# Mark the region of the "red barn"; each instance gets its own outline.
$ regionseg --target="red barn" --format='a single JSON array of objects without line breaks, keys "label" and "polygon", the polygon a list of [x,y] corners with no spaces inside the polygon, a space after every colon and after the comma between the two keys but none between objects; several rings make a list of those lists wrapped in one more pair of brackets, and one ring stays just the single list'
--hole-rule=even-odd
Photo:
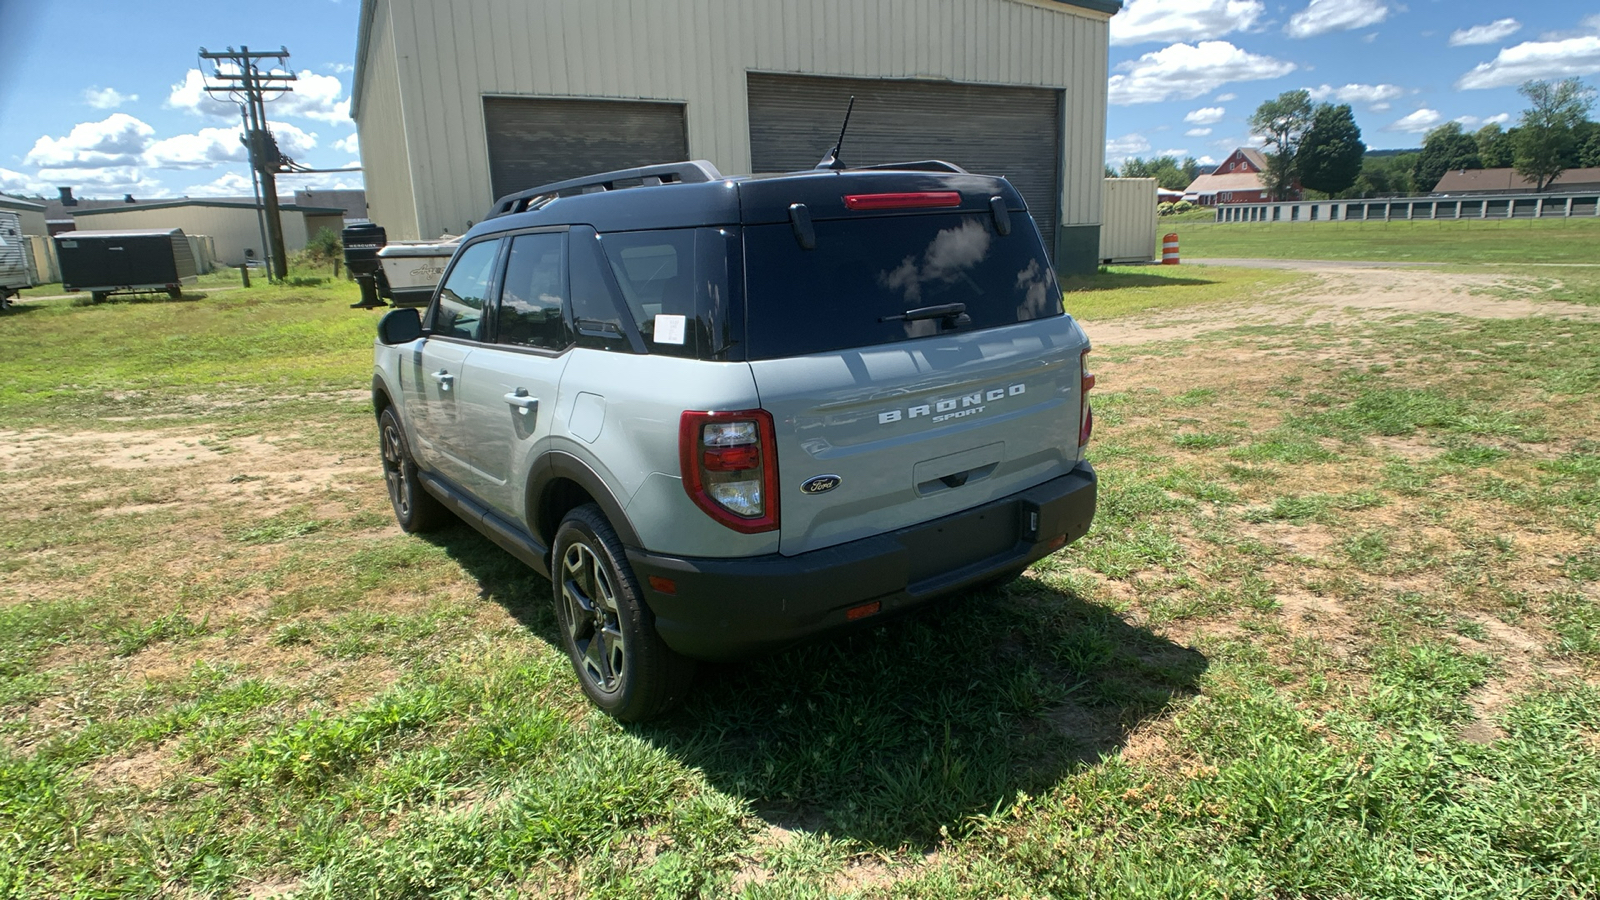
[{"label": "red barn", "polygon": [[[1203,206],[1213,206],[1222,204],[1268,202],[1272,199],[1263,182],[1266,161],[1261,151],[1251,148],[1238,148],[1210,174],[1198,176],[1185,192],[1186,198]],[[1288,199],[1299,200],[1299,192],[1297,188]]]}]

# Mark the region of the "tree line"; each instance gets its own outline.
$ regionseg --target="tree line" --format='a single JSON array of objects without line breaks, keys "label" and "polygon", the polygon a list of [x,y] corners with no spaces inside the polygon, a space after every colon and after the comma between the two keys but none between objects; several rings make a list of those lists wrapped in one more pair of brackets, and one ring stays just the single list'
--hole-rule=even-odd
[{"label": "tree line", "polygon": [[[1543,191],[1553,179],[1570,168],[1600,166],[1600,125],[1589,120],[1596,93],[1575,77],[1559,81],[1528,81],[1519,89],[1530,105],[1514,128],[1491,124],[1469,134],[1458,121],[1430,130],[1420,151],[1369,156],[1350,104],[1313,103],[1308,90],[1289,91],[1263,103],[1248,120],[1252,130],[1263,138],[1266,167],[1261,180],[1269,195],[1281,201],[1292,198],[1298,186],[1310,198],[1346,199],[1385,194],[1424,193],[1432,191],[1446,172],[1459,169],[1513,168]],[[1148,160],[1129,158],[1118,171],[1106,166],[1106,177],[1154,177],[1163,189],[1184,190],[1204,169],[1191,157],[1180,161],[1170,155]]]}]

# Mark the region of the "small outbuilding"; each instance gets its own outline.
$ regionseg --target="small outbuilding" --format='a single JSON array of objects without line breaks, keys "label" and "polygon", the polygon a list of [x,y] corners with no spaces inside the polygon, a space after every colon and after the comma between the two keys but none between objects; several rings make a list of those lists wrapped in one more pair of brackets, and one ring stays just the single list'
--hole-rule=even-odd
[{"label": "small outbuilding", "polygon": [[851,166],[937,158],[1010,180],[1024,196],[1063,272],[1093,272],[1099,249],[1110,20],[1121,0],[867,0],[811,5],[775,0],[461,0],[447,5],[419,0],[362,0],[351,114],[358,125],[370,216],[394,238],[417,239],[461,231],[484,217],[496,197],[571,176],[702,157],[730,175],[812,168],[837,139],[850,96],[857,100],[841,156]]},{"label": "small outbuilding", "polygon": [[[252,199],[184,199],[169,201],[117,205],[93,209],[78,209],[71,214],[79,230],[182,229],[186,234],[210,236],[215,262],[231,266],[243,265],[247,258],[264,259],[259,208]],[[326,227],[338,232],[343,229],[345,209],[337,207],[310,207],[290,203],[279,206],[286,249],[291,253],[304,249],[310,238]]]}]

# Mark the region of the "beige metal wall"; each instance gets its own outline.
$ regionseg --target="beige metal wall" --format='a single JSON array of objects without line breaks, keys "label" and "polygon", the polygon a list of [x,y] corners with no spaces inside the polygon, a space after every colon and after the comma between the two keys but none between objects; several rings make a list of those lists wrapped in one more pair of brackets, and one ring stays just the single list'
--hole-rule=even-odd
[{"label": "beige metal wall", "polygon": [[0,198],[0,208],[16,213],[19,217],[23,235],[29,235],[48,236],[45,212],[42,208],[34,208],[34,204],[16,204],[7,202],[7,198]]},{"label": "beige metal wall", "polygon": [[[245,261],[245,248],[254,249],[256,259],[265,259],[257,213],[252,207],[189,206],[79,213],[74,217],[76,228],[83,230],[102,230],[180,228],[187,234],[203,234],[212,238],[215,262],[229,266],[239,266]],[[304,248],[307,241],[306,215],[297,211],[285,211],[281,213],[286,250],[292,253]]]},{"label": "beige metal wall", "polygon": [[1102,262],[1142,262],[1154,259],[1156,250],[1156,234],[1159,224],[1157,180],[1152,178],[1110,178],[1104,180],[1104,197],[1099,258]]},{"label": "beige metal wall", "polygon": [[1064,89],[1062,226],[1096,226],[1101,216],[1109,16],[1055,3],[1020,0],[720,0],[366,0],[366,48],[354,103],[373,218],[397,237],[431,236],[481,219],[492,202],[482,105],[483,94],[626,98],[684,102],[691,156],[707,158],[727,174],[748,173],[751,167],[745,72],[756,71],[1043,86]]},{"label": "beige metal wall", "polygon": [[50,283],[62,281],[58,257],[54,243],[48,236],[26,234],[26,239],[33,262],[36,275],[39,283]]},{"label": "beige metal wall", "polygon": [[390,239],[414,240],[438,235],[439,230],[420,232],[406,133],[407,118],[401,102],[399,69],[397,65],[390,0],[366,0],[374,8],[363,13],[372,15],[366,45],[357,51],[365,54],[363,89],[354,114],[361,140],[360,147],[370,220],[385,226]]}]

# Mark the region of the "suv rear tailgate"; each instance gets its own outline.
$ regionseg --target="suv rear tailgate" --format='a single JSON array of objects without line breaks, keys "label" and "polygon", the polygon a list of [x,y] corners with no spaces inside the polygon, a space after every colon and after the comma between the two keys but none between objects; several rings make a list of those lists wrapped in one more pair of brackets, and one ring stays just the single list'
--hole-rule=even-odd
[{"label": "suv rear tailgate", "polygon": [[[1069,472],[1077,463],[1081,353],[1088,343],[1071,316],[1059,316],[1010,326],[814,355],[751,362],[762,407],[773,415],[777,433],[780,486],[780,552],[794,555],[928,521],[991,501]],[[969,548],[953,547],[941,552],[984,558],[1015,541],[1011,523],[997,523],[993,541]],[[801,486],[819,476],[837,476],[837,487],[813,494]],[[944,558],[929,564],[960,565],[964,560]]]}]

